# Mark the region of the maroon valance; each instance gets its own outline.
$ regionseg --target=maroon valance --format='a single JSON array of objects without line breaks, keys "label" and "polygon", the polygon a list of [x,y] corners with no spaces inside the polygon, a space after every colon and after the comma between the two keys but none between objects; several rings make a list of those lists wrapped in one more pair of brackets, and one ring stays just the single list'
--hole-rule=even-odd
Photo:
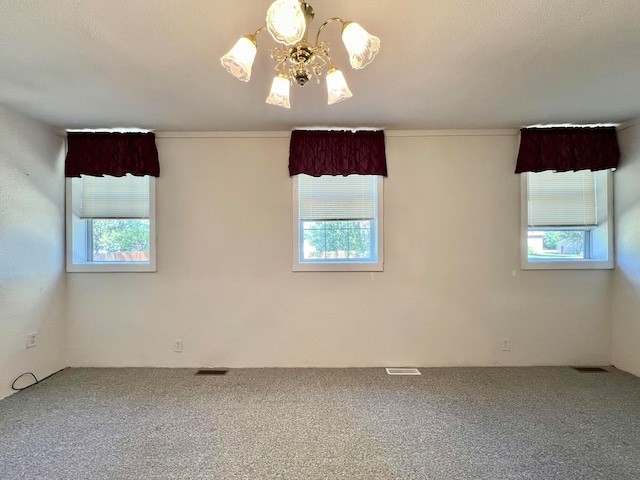
[{"label": "maroon valance", "polygon": [[159,164],[154,133],[82,133],[69,132],[68,137],[68,149],[65,167],[65,177],[77,177],[81,175],[98,176],[108,175],[118,177],[130,174],[137,176],[159,176]]},{"label": "maroon valance", "polygon": [[352,174],[387,176],[384,135],[384,131],[336,131],[294,130],[291,135],[290,146],[289,171],[290,175],[305,174],[317,177],[322,175],[345,176]]},{"label": "maroon valance", "polygon": [[521,128],[521,140],[515,173],[529,172],[537,172],[552,170],[560,172],[584,170],[600,170],[614,168],[618,166],[620,154],[615,127],[552,127],[548,128]]}]

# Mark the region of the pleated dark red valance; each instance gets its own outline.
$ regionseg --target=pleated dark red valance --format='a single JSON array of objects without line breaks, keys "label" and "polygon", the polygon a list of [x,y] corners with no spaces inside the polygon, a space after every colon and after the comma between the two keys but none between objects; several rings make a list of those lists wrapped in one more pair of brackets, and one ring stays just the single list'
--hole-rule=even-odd
[{"label": "pleated dark red valance", "polygon": [[65,177],[78,177],[82,174],[92,176],[101,176],[105,175],[121,177],[127,174],[138,176],[159,176],[159,163],[154,133],[98,133],[70,132],[68,136],[68,149],[65,167]]},{"label": "pleated dark red valance", "polygon": [[521,140],[515,173],[530,172],[538,172],[552,170],[559,172],[585,170],[590,170],[594,171],[618,167],[620,155],[615,127],[551,127],[547,128],[521,128]]},{"label": "pleated dark red valance", "polygon": [[387,176],[384,131],[330,131],[308,130],[294,130],[291,135],[290,146],[289,171],[290,175],[305,174],[316,177],[324,175],[345,176],[352,174],[367,175],[378,175]]}]

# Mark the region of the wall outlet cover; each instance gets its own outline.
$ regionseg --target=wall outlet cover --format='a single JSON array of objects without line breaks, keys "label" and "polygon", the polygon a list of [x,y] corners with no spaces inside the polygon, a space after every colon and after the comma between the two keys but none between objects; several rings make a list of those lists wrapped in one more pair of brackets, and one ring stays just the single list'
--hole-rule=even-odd
[{"label": "wall outlet cover", "polygon": [[27,348],[31,348],[37,346],[37,331],[36,333],[32,333],[27,335],[26,349]]}]

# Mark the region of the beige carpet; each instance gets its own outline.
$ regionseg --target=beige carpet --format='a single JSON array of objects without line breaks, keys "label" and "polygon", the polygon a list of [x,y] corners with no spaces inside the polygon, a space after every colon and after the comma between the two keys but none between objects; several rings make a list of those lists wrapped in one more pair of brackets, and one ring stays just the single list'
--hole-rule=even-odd
[{"label": "beige carpet", "polygon": [[69,369],[0,402],[0,478],[5,479],[397,479],[640,479],[640,379],[610,368],[611,373],[581,373],[566,367],[550,368],[459,368],[421,369],[422,376],[388,376],[383,369],[237,369],[224,376],[195,376],[192,369]]}]

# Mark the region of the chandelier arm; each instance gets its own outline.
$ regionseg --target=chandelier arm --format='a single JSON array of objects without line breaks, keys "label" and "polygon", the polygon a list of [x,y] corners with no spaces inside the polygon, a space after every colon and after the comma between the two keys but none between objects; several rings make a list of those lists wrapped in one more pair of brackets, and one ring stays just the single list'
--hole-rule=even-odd
[{"label": "chandelier arm", "polygon": [[[322,54],[318,56],[324,63],[323,67],[327,63],[331,64],[333,63],[329,54],[329,53],[328,49],[325,49]],[[327,60],[324,60],[323,56],[327,58]],[[327,61],[328,59],[328,63]]]},{"label": "chandelier arm", "polygon": [[267,30],[267,27],[265,26],[263,26],[256,30],[253,35],[254,37],[258,35],[260,33],[265,30]]},{"label": "chandelier arm", "polygon": [[316,44],[317,47],[320,34],[324,27],[330,23],[335,22],[339,22],[343,24],[343,25],[346,23],[342,18],[338,17],[332,17],[325,21],[319,28],[316,37],[315,46]]},{"label": "chandelier arm", "polygon": [[257,44],[256,38],[260,32],[261,32],[267,29],[267,27],[260,27],[259,29],[252,33],[248,33],[248,34],[244,36],[246,37],[254,43]]},{"label": "chandelier arm", "polygon": [[273,48],[275,49],[271,49],[271,57],[276,63],[273,69],[278,72],[285,71],[285,62],[289,59],[289,55],[285,52],[277,48]]},{"label": "chandelier arm", "polygon": [[282,70],[284,70],[284,65],[287,59],[286,57],[279,61],[278,60],[274,68],[275,70],[279,72]]},{"label": "chandelier arm", "polygon": [[253,44],[257,46],[257,35],[261,32],[267,29],[267,28],[265,25],[257,30],[252,34],[248,34],[243,37],[245,37],[249,39]]}]

